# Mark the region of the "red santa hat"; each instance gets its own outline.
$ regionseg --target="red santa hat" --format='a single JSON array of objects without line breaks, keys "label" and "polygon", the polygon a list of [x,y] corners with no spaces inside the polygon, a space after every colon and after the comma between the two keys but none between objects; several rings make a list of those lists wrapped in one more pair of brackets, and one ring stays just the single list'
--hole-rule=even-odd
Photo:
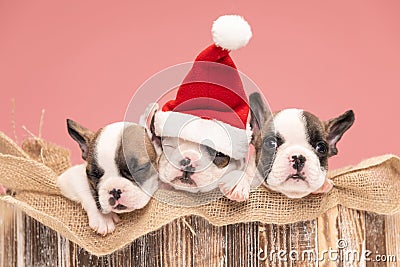
[{"label": "red santa hat", "polygon": [[250,25],[239,15],[226,15],[220,17],[213,23],[212,34],[214,43],[201,52],[197,57],[191,69],[178,89],[175,99],[171,100],[164,104],[161,111],[156,112],[154,119],[155,135],[163,137],[178,137],[190,141],[209,146],[235,159],[245,158],[247,154],[252,132],[248,122],[249,112],[249,105],[240,76],[234,63],[229,54],[230,51],[246,46],[252,35]]}]

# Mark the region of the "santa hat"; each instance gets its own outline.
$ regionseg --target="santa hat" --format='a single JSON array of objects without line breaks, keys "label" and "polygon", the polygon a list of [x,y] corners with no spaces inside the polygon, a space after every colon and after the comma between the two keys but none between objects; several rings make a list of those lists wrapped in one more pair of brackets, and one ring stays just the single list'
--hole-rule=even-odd
[{"label": "santa hat", "polygon": [[252,35],[250,25],[239,15],[226,15],[220,17],[213,23],[212,32],[214,44],[208,47],[198,55],[191,69],[180,86],[175,99],[171,100],[164,104],[161,111],[156,112],[154,119],[155,135],[165,137],[176,137],[212,147],[216,150],[236,159],[241,159],[246,157],[252,133],[248,122],[249,110],[248,100],[239,74],[234,63],[229,54],[230,51],[246,46]]}]

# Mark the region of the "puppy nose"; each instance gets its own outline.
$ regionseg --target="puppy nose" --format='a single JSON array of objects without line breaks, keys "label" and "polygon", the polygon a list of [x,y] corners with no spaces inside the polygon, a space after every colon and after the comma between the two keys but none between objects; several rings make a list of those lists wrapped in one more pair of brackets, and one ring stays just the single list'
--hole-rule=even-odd
[{"label": "puppy nose", "polygon": [[119,189],[113,189],[108,193],[112,195],[115,200],[117,200],[121,197],[122,191]]},{"label": "puppy nose", "polygon": [[191,159],[186,157],[187,158],[185,158],[180,161],[180,165],[184,167],[190,165],[191,161]]},{"label": "puppy nose", "polygon": [[189,166],[185,166],[182,170],[191,174],[195,172],[196,168],[191,165]]},{"label": "puppy nose", "polygon": [[299,172],[303,169],[304,165],[305,165],[306,159],[303,155],[293,155],[292,157],[293,163],[292,167]]}]

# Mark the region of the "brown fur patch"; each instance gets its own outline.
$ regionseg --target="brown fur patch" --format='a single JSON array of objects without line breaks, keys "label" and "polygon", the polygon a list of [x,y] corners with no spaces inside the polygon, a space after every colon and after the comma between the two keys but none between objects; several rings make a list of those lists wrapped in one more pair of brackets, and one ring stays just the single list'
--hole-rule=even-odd
[{"label": "brown fur patch", "polygon": [[144,164],[149,161],[155,164],[157,155],[153,145],[147,134],[145,129],[138,125],[130,125],[124,129],[123,137],[122,142],[123,153],[124,153],[126,157],[132,157],[137,159],[139,165]]},{"label": "brown fur patch", "polygon": [[[303,116],[305,120],[308,140],[307,140],[311,146],[315,148],[318,143],[321,142],[325,142],[326,144],[327,133],[325,129],[324,124],[320,119],[311,113],[306,111],[303,111]],[[323,167],[326,171],[328,168],[328,154],[327,152],[324,156],[316,152],[317,155],[319,159],[321,167]]]}]

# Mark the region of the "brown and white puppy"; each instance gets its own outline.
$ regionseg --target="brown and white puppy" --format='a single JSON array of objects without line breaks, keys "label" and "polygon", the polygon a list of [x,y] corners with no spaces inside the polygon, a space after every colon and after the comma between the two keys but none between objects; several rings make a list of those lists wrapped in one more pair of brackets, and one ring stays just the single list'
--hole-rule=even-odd
[{"label": "brown and white puppy", "polygon": [[71,167],[58,178],[57,183],[63,195],[70,199],[81,203],[89,218],[89,226],[98,233],[104,235],[113,232],[119,219],[117,214],[143,208],[148,202],[158,186],[158,175],[155,168],[157,161],[157,155],[145,128],[134,123],[120,122],[110,124],[95,133],[71,120],[67,120],[68,133],[79,145],[82,151],[82,157],[87,163]]},{"label": "brown and white puppy", "polygon": [[[250,181],[244,171],[246,163],[246,158],[235,159],[215,149],[215,144],[207,143],[207,134],[204,134],[205,140],[202,144],[189,141],[179,137],[157,136],[154,124],[154,119],[158,111],[158,104],[151,103],[147,108],[141,119],[142,123],[148,125],[151,130],[152,139],[160,155],[158,164],[159,176],[160,181],[173,187],[174,189],[186,191],[191,193],[206,192],[219,188],[223,195],[232,200],[239,201],[244,201],[249,198],[250,186]],[[226,131],[221,126],[221,138],[229,138]],[[208,130],[199,128],[199,132]]]},{"label": "brown and white puppy", "polygon": [[263,180],[265,185],[272,190],[280,192],[291,198],[300,198],[312,193],[329,192],[333,186],[333,182],[326,178],[328,167],[328,158],[338,153],[336,145],[343,135],[352,125],[354,121],[354,113],[350,110],[336,118],[324,122],[314,115],[306,111],[298,109],[286,109],[278,112],[273,115],[268,113],[260,94],[256,93],[250,95],[250,104],[253,116],[251,121],[254,135],[252,141],[255,147],[256,153],[255,159],[258,172]]},{"label": "brown and white puppy", "polygon": [[248,198],[250,187],[250,183],[240,183],[241,176],[243,172],[239,171],[243,169],[245,163],[245,159],[241,160],[234,159],[206,145],[194,143],[180,138],[170,137],[164,137],[161,142],[161,146],[163,150],[159,162],[159,170],[160,180],[171,185],[178,190],[182,190],[194,193],[199,192],[206,192],[219,187],[224,195],[233,200],[242,201]]}]

